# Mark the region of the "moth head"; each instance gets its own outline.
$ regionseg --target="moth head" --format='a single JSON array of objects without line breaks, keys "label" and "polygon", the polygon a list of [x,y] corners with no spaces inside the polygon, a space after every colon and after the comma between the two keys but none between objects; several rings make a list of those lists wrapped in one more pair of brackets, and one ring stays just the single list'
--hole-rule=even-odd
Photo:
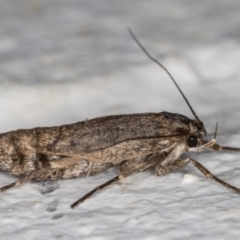
[{"label": "moth head", "polygon": [[204,138],[206,134],[206,129],[205,131],[204,125],[201,121],[191,120],[189,125],[190,129],[188,137],[187,135],[186,143],[189,149],[190,148],[195,148],[202,145],[203,143]]}]

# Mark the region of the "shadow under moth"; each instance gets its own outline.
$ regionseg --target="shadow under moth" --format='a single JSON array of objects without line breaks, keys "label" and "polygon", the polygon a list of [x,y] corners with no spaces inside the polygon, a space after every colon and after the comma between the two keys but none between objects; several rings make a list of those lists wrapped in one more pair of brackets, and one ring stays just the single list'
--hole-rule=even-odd
[{"label": "shadow under moth", "polygon": [[155,168],[157,176],[169,173],[180,168],[188,163],[192,164],[208,178],[212,179],[226,187],[240,193],[240,189],[229,184],[215,176],[201,164],[193,159],[180,157],[185,152],[199,152],[207,149],[211,149],[217,151],[240,151],[240,149],[218,145],[215,140],[217,131],[217,127],[213,138],[209,141],[204,140],[206,133],[203,122],[198,117],[183,93],[172,76],[164,66],[149,54],[129,29],[130,34],[139,46],[148,57],[166,71],[169,76],[178,89],[191,111],[195,119],[192,120],[185,116],[179,114],[166,112],[117,115],[101,117],[72,124],[53,127],[41,127],[12,131],[0,134],[0,169],[9,173],[14,176],[19,177],[16,181],[0,188],[0,192],[20,185],[31,180],[43,181],[48,180],[66,179],[87,176],[98,173],[115,166],[119,166],[119,174],[115,177],[103,184],[98,186],[70,206],[73,208],[100,190],[127,177],[133,173],[150,169]]}]

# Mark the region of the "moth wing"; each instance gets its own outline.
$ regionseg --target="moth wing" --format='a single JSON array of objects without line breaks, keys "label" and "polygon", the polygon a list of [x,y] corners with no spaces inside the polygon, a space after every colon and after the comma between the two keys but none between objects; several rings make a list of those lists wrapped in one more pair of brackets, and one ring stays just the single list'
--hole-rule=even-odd
[{"label": "moth wing", "polygon": [[115,155],[122,155],[126,160],[130,156],[135,156],[135,154],[147,154],[147,153],[157,149],[160,151],[179,141],[183,136],[189,133],[189,125],[190,119],[184,116],[177,114],[163,112],[161,113],[149,113],[139,114],[119,115],[102,117],[73,124],[50,128],[36,128],[37,147],[38,151],[46,151],[53,154],[63,155],[86,156],[97,156],[98,160],[102,155],[102,158],[107,156],[112,157]]}]

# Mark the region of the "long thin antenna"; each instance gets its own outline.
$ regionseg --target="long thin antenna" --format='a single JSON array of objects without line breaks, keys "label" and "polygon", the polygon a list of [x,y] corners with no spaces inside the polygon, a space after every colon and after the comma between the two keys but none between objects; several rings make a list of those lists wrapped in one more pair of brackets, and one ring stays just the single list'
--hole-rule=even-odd
[{"label": "long thin antenna", "polygon": [[128,30],[131,36],[142,50],[148,57],[158,65],[165,70],[165,71],[169,76],[170,77],[177,88],[186,102],[194,116],[196,120],[200,123],[201,123],[200,119],[199,119],[189,102],[178,85],[171,74],[170,73],[161,63],[151,56],[139,41],[134,34],[130,28],[128,28]]}]

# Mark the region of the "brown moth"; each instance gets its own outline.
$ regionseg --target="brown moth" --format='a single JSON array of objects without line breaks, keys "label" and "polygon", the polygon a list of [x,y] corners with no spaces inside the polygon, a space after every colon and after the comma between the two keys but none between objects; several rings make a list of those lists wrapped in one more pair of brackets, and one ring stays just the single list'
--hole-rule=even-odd
[{"label": "brown moth", "polygon": [[196,161],[190,158],[181,158],[182,153],[190,151],[197,152],[208,149],[217,150],[240,151],[239,148],[224,147],[216,144],[216,137],[217,127],[213,139],[209,141],[204,140],[206,133],[204,126],[194,111],[190,104],[173,78],[166,68],[149,54],[139,42],[129,29],[130,34],[147,56],[165,70],[172,80],[182,95],[193,114],[195,118],[194,120],[179,114],[166,112],[120,115],[101,117],[72,124],[53,127],[40,127],[29,129],[18,130],[0,134],[0,169],[8,172],[12,175],[19,177],[19,179],[13,183],[0,188],[0,192],[33,180],[41,181],[50,179],[51,180],[72,178],[92,175],[103,171],[114,166],[120,166],[119,175],[101,185],[100,185],[71,205],[72,209],[76,206],[98,191],[126,177],[135,172],[148,170],[155,167],[157,176],[172,172],[190,162],[201,171],[206,177],[214,180],[226,187],[240,193],[240,189],[233,186],[216,177],[202,165]]}]

